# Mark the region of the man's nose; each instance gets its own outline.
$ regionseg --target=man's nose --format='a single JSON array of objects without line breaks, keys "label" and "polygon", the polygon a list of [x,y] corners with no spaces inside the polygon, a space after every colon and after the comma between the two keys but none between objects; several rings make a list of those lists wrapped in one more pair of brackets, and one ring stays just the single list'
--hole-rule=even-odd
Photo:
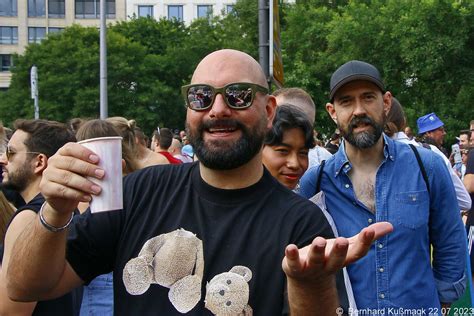
[{"label": "man's nose", "polygon": [[230,116],[232,112],[228,105],[225,103],[224,96],[220,93],[215,96],[215,99],[210,111],[209,110],[209,115],[212,117],[219,118],[226,117]]},{"label": "man's nose", "polygon": [[0,165],[5,165],[9,162],[8,161],[6,157],[6,153],[4,152],[0,154]]},{"label": "man's nose", "polygon": [[357,99],[353,102],[355,102],[354,107],[353,115],[358,116],[363,115],[361,114],[366,114],[366,110],[364,102],[363,102],[360,100]]}]

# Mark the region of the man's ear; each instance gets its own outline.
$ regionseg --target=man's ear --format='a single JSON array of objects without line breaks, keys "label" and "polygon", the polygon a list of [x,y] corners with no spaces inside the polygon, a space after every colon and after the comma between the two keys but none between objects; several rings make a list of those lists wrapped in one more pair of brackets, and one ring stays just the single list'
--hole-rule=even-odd
[{"label": "man's ear", "polygon": [[41,175],[44,170],[45,170],[47,166],[48,158],[45,154],[38,154],[34,160],[34,173]]},{"label": "man's ear", "polygon": [[392,104],[392,97],[391,92],[388,91],[383,94],[383,99],[384,111],[385,115],[389,115],[388,114],[391,108]]},{"label": "man's ear", "polygon": [[267,121],[267,129],[273,128],[272,127],[273,122],[274,116],[275,118],[277,104],[275,96],[269,95],[267,101],[266,107]]},{"label": "man's ear", "polygon": [[334,122],[337,124],[337,115],[336,113],[334,104],[328,102],[327,104],[326,102],[326,109],[329,114]]}]

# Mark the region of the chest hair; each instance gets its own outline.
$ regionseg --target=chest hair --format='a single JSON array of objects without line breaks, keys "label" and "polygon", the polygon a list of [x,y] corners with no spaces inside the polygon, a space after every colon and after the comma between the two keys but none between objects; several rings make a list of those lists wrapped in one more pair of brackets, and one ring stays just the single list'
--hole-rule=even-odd
[{"label": "chest hair", "polygon": [[375,213],[375,173],[370,173],[370,174],[358,172],[353,170],[349,173],[349,177],[351,180],[357,200],[364,205],[373,213]]}]

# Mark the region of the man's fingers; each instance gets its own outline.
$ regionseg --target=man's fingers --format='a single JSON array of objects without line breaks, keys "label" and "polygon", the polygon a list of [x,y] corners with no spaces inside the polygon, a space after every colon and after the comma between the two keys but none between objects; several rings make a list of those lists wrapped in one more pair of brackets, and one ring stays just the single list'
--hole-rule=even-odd
[{"label": "man's fingers", "polygon": [[96,164],[99,162],[99,158],[94,152],[87,148],[79,144],[75,143],[68,143],[62,147],[57,151],[57,155],[64,156],[69,156],[77,158],[81,160],[90,162],[91,163]]},{"label": "man's fingers", "polygon": [[101,179],[104,175],[104,170],[100,168],[95,164],[69,156],[53,156],[49,164],[50,166],[60,170],[64,170],[84,176],[95,177],[93,178]]},{"label": "man's fingers", "polygon": [[294,276],[294,275],[302,270],[302,265],[300,259],[298,247],[292,244],[286,247],[285,252],[285,257],[282,264],[284,272],[289,276]]},{"label": "man's fingers", "polygon": [[346,262],[346,258],[348,251],[349,247],[349,243],[348,239],[339,237],[335,239],[331,249],[329,255],[326,260],[325,267],[325,271],[330,273],[334,273],[343,268]]},{"label": "man's fingers", "polygon": [[[40,190],[47,196],[51,195],[56,196],[55,192],[48,188],[51,185],[58,185],[62,187],[70,188],[73,190],[81,191],[84,194],[93,194],[98,195],[101,191],[101,187],[84,177],[80,175],[76,174],[72,172],[64,170],[60,172],[51,172],[45,177],[41,181],[40,186]],[[62,196],[60,191],[58,197],[69,198],[66,196]]]},{"label": "man's fingers", "polygon": [[349,264],[361,258],[366,255],[370,248],[372,244],[375,240],[380,238],[393,231],[393,227],[390,223],[386,222],[379,222],[363,229],[359,234],[350,238],[350,247],[347,256],[346,264]]},{"label": "man's fingers", "polygon": [[316,237],[311,244],[307,255],[308,259],[307,260],[309,267],[313,268],[314,267],[321,268],[324,266],[325,260],[325,251],[327,244],[327,240],[321,237]]},{"label": "man's fingers", "polygon": [[47,187],[42,188],[43,194],[47,196],[53,196],[69,200],[85,202],[91,202],[91,195],[87,193],[62,185],[52,182],[50,182]]}]

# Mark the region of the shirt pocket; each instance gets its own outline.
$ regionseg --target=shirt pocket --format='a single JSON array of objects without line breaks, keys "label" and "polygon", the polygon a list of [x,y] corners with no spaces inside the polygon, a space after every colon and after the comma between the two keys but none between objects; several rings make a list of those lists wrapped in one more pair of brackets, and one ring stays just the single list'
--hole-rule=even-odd
[{"label": "shirt pocket", "polygon": [[397,193],[395,197],[396,205],[396,216],[398,224],[407,228],[412,229],[416,229],[422,226],[427,224],[429,219],[429,195],[427,191],[414,191]]}]

